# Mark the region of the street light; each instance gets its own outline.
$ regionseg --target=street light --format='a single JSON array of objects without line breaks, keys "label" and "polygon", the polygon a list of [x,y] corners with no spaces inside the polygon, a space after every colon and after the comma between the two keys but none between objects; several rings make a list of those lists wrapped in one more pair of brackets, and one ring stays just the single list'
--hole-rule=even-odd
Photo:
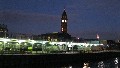
[{"label": "street light", "polygon": [[6,30],[5,32],[5,39],[6,37]]},{"label": "street light", "polygon": [[73,41],[71,42],[72,48],[72,54],[73,52]]},{"label": "street light", "polygon": [[99,42],[99,46],[100,45],[100,41],[99,38],[100,38],[98,34],[97,33],[97,38]]}]

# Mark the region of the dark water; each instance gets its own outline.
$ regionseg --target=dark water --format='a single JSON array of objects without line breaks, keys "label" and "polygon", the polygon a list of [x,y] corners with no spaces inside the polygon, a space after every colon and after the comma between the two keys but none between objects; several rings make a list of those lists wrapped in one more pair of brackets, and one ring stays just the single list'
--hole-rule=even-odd
[{"label": "dark water", "polygon": [[[69,64],[66,66],[56,66],[51,68],[120,68],[120,64],[119,61],[120,57],[115,57],[117,58],[113,58],[105,61],[103,60],[104,61],[94,62],[86,62],[82,63],[80,62],[75,64],[75,62],[72,62],[74,63],[69,65]],[[88,66],[85,66],[85,64],[88,64]]]},{"label": "dark water", "polygon": [[[3,59],[5,60],[4,61],[2,60],[3,58],[1,59],[0,60],[0,68],[5,68],[3,67],[7,68],[5,67],[20,68],[120,68],[120,62],[119,64],[120,57],[112,58],[107,60],[97,61],[94,60],[94,61],[83,62],[78,60],[75,62],[63,62],[65,63],[61,62],[60,63],[54,62],[52,62],[52,63],[46,60],[48,59],[49,60],[49,58],[48,58],[47,57],[45,61],[47,61],[47,63],[40,62],[39,58],[38,60],[38,57],[36,61],[34,57],[33,59],[29,58],[32,56],[28,56],[27,58],[24,57],[26,56],[17,56],[18,59],[21,59],[19,60],[14,60],[15,56],[13,56],[13,58],[6,59],[11,56],[6,56],[8,57]],[[28,60],[26,61],[25,59],[26,59]],[[23,58],[24,60],[22,60]],[[18,58],[19,57],[21,58]],[[41,60],[42,62],[42,59]]]}]

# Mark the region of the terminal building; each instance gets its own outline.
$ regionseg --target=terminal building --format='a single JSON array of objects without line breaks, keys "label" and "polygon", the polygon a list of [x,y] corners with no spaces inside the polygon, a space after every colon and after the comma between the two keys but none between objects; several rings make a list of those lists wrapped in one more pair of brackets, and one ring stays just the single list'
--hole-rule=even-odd
[{"label": "terminal building", "polygon": [[39,39],[49,41],[70,41],[71,40],[71,36],[72,35],[68,34],[67,29],[67,20],[68,22],[67,14],[65,10],[65,8],[62,14],[61,21],[61,29],[60,27],[61,32],[48,33],[39,35],[38,36],[34,36],[33,40],[34,39]]},{"label": "terminal building", "polygon": [[64,33],[58,32],[56,33],[51,33],[41,34],[41,39],[47,41],[70,41],[71,37],[72,36],[67,33]]}]

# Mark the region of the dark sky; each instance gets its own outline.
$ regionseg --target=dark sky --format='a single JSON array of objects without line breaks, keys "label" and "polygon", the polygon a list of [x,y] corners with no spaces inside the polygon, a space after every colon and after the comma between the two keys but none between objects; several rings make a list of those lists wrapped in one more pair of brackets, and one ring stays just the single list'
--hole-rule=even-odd
[{"label": "dark sky", "polygon": [[96,38],[96,34],[98,33],[99,34],[101,39],[120,39],[120,0],[0,0],[0,23],[8,24],[9,32],[23,33],[32,34],[38,34],[54,32],[60,32],[61,15],[64,9],[65,6],[66,10],[68,17],[68,33],[72,35],[73,36],[83,38]]}]

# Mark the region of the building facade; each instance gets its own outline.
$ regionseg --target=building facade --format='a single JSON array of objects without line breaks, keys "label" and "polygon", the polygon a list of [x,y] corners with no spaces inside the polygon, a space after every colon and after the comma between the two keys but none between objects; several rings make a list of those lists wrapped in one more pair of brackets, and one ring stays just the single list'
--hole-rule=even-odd
[{"label": "building facade", "polygon": [[8,30],[7,25],[3,24],[0,24],[0,37],[4,38],[8,37]]},{"label": "building facade", "polygon": [[47,41],[70,41],[71,37],[72,36],[67,33],[64,33],[58,32],[56,33],[51,33],[41,34],[41,39]]}]

